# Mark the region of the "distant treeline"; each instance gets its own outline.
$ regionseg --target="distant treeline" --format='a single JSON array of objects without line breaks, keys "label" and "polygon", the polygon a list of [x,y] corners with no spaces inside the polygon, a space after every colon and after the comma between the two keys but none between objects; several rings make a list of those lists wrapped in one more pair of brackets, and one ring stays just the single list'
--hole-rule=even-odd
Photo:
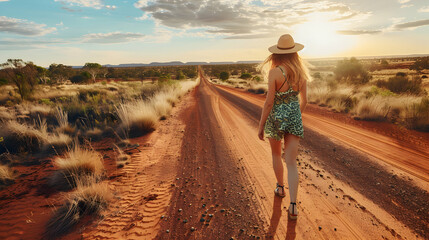
[{"label": "distant treeline", "polygon": [[[75,68],[62,64],[52,64],[47,68],[40,67],[31,62],[25,62],[20,59],[9,59],[7,62],[0,65],[0,85],[2,84],[13,83],[13,75],[32,75],[31,78],[38,79],[38,83],[44,83],[48,84],[63,83],[69,80],[73,83],[78,83],[93,82],[97,79],[110,79],[133,80],[156,79],[176,79],[195,78],[197,75],[197,66],[152,66],[148,67],[144,66],[140,67],[104,67],[97,63],[87,63],[81,68]],[[30,69],[35,71],[23,71]]]}]

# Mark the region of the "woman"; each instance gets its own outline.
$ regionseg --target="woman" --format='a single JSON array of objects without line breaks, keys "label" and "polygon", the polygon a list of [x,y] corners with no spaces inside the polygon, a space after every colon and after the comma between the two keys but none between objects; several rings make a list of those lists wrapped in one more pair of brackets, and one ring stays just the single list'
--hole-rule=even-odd
[{"label": "woman", "polygon": [[295,43],[293,39],[288,33],[279,37],[278,44],[269,48],[271,54],[260,67],[262,69],[267,66],[269,67],[268,80],[268,91],[260,121],[258,135],[261,140],[264,140],[264,131],[269,140],[272,152],[273,166],[277,181],[277,185],[274,191],[276,196],[285,197],[283,177],[283,166],[281,158],[281,140],[284,139],[284,143],[285,161],[287,166],[289,191],[290,197],[290,205],[288,210],[290,219],[296,219],[298,215],[296,203],[299,179],[296,161],[298,150],[299,138],[303,138],[304,134],[301,113],[307,104],[306,87],[307,80],[309,79],[308,70],[302,62],[297,52],[305,47],[301,44]]}]

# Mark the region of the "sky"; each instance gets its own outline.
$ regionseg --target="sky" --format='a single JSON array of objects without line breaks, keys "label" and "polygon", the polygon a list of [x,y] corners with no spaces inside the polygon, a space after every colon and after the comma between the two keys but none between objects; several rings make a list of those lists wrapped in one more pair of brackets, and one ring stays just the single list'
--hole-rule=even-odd
[{"label": "sky", "polygon": [[305,58],[350,57],[419,54],[429,54],[429,0],[255,0],[191,0],[187,1],[179,0],[0,0],[0,64],[10,58],[21,59],[46,67],[53,63],[78,66],[90,61],[105,64],[165,62],[170,61],[195,62],[263,60],[269,55],[268,48],[276,43],[280,35],[287,33],[291,34],[295,40],[306,47],[299,54]]}]

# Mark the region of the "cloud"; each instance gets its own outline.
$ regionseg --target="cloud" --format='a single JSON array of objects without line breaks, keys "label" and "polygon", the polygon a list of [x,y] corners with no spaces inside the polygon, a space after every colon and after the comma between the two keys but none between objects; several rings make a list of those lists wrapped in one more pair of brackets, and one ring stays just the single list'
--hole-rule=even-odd
[{"label": "cloud", "polygon": [[102,0],[55,0],[55,2],[59,2],[63,4],[63,5],[76,6],[93,8],[98,9],[99,9],[105,6]]},{"label": "cloud", "polygon": [[104,8],[108,9],[113,10],[117,8],[117,6],[113,5],[106,5],[104,4],[104,0],[55,0],[55,2],[59,2],[63,5],[62,9],[72,12],[78,11],[68,7],[67,6],[87,7],[88,8],[100,9]]},{"label": "cloud", "polygon": [[406,8],[414,6],[413,4],[405,4],[400,6],[402,7],[400,8]]},{"label": "cloud", "polygon": [[62,44],[66,43],[65,41],[56,39],[43,40],[39,39],[29,38],[2,38],[4,39],[0,39],[0,50],[6,50],[4,51],[12,50],[10,51],[22,50],[33,49],[31,50],[38,49],[44,49],[48,48],[47,44],[48,45],[52,46],[56,44]]},{"label": "cloud", "polygon": [[398,0],[399,3],[402,4],[410,2],[412,0]]},{"label": "cloud", "polygon": [[347,5],[330,1],[307,2],[303,0],[287,0],[271,1],[263,0],[256,4],[255,1],[249,0],[242,1],[238,0],[139,0],[134,6],[142,10],[143,16],[135,20],[145,20],[150,19],[155,21],[156,25],[185,30],[196,29],[203,30],[208,33],[226,36],[228,38],[248,38],[249,36],[262,37],[274,33],[287,30],[294,25],[308,21],[307,16],[312,13],[327,12],[332,13],[332,20],[341,21],[351,21],[368,17],[371,13],[365,13],[353,10]]},{"label": "cloud", "polygon": [[341,30],[336,32],[339,34],[346,35],[358,35],[371,34],[375,34],[383,32],[380,30]]},{"label": "cloud", "polygon": [[396,30],[402,30],[406,29],[419,27],[422,26],[429,25],[429,19],[425,19],[427,20],[422,20],[410,22],[402,23],[394,25],[393,28]]},{"label": "cloud", "polygon": [[28,44],[35,45],[56,44],[61,43],[65,43],[64,41],[60,40],[53,39],[49,40],[44,40],[26,39],[7,38],[3,38],[5,39],[0,39],[0,45],[30,45]]},{"label": "cloud", "polygon": [[0,0],[0,2],[6,2],[10,0],[8,0]]},{"label": "cloud", "polygon": [[83,10],[79,9],[74,9],[67,7],[64,6],[60,8],[62,8],[62,9],[67,11],[70,12],[80,12]]},{"label": "cloud", "polygon": [[248,34],[246,35],[238,35],[226,37],[225,39],[247,39],[264,38],[270,38],[278,36],[274,34]]},{"label": "cloud", "polygon": [[140,33],[126,33],[116,32],[112,32],[110,33],[96,33],[88,34],[84,36],[84,42],[91,43],[103,43],[107,44],[116,43],[120,43],[133,41],[141,39],[145,37],[145,35]]},{"label": "cloud", "polygon": [[45,35],[52,32],[56,31],[55,27],[48,28],[45,24],[39,24],[22,19],[11,18],[4,16],[0,16],[0,32],[6,32],[11,33],[28,36],[36,36]]},{"label": "cloud", "polygon": [[417,11],[420,12],[429,12],[429,6],[426,6],[421,8]]}]

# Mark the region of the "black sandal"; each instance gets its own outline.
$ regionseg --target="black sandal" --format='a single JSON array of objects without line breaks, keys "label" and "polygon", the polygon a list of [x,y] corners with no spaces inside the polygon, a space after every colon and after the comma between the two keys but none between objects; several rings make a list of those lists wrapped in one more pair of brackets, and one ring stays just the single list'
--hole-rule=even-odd
[{"label": "black sandal", "polygon": [[[283,185],[279,185],[278,182],[276,185],[276,189],[274,191],[275,195],[280,197],[283,198],[286,196],[285,192],[284,187]],[[282,194],[279,193],[279,188],[283,189],[282,190]]]},{"label": "black sandal", "polygon": [[292,213],[291,213],[289,208],[288,210],[288,214],[291,219],[297,219],[298,214],[294,212],[294,208],[296,207],[296,203],[294,202],[289,203],[292,205]]}]

